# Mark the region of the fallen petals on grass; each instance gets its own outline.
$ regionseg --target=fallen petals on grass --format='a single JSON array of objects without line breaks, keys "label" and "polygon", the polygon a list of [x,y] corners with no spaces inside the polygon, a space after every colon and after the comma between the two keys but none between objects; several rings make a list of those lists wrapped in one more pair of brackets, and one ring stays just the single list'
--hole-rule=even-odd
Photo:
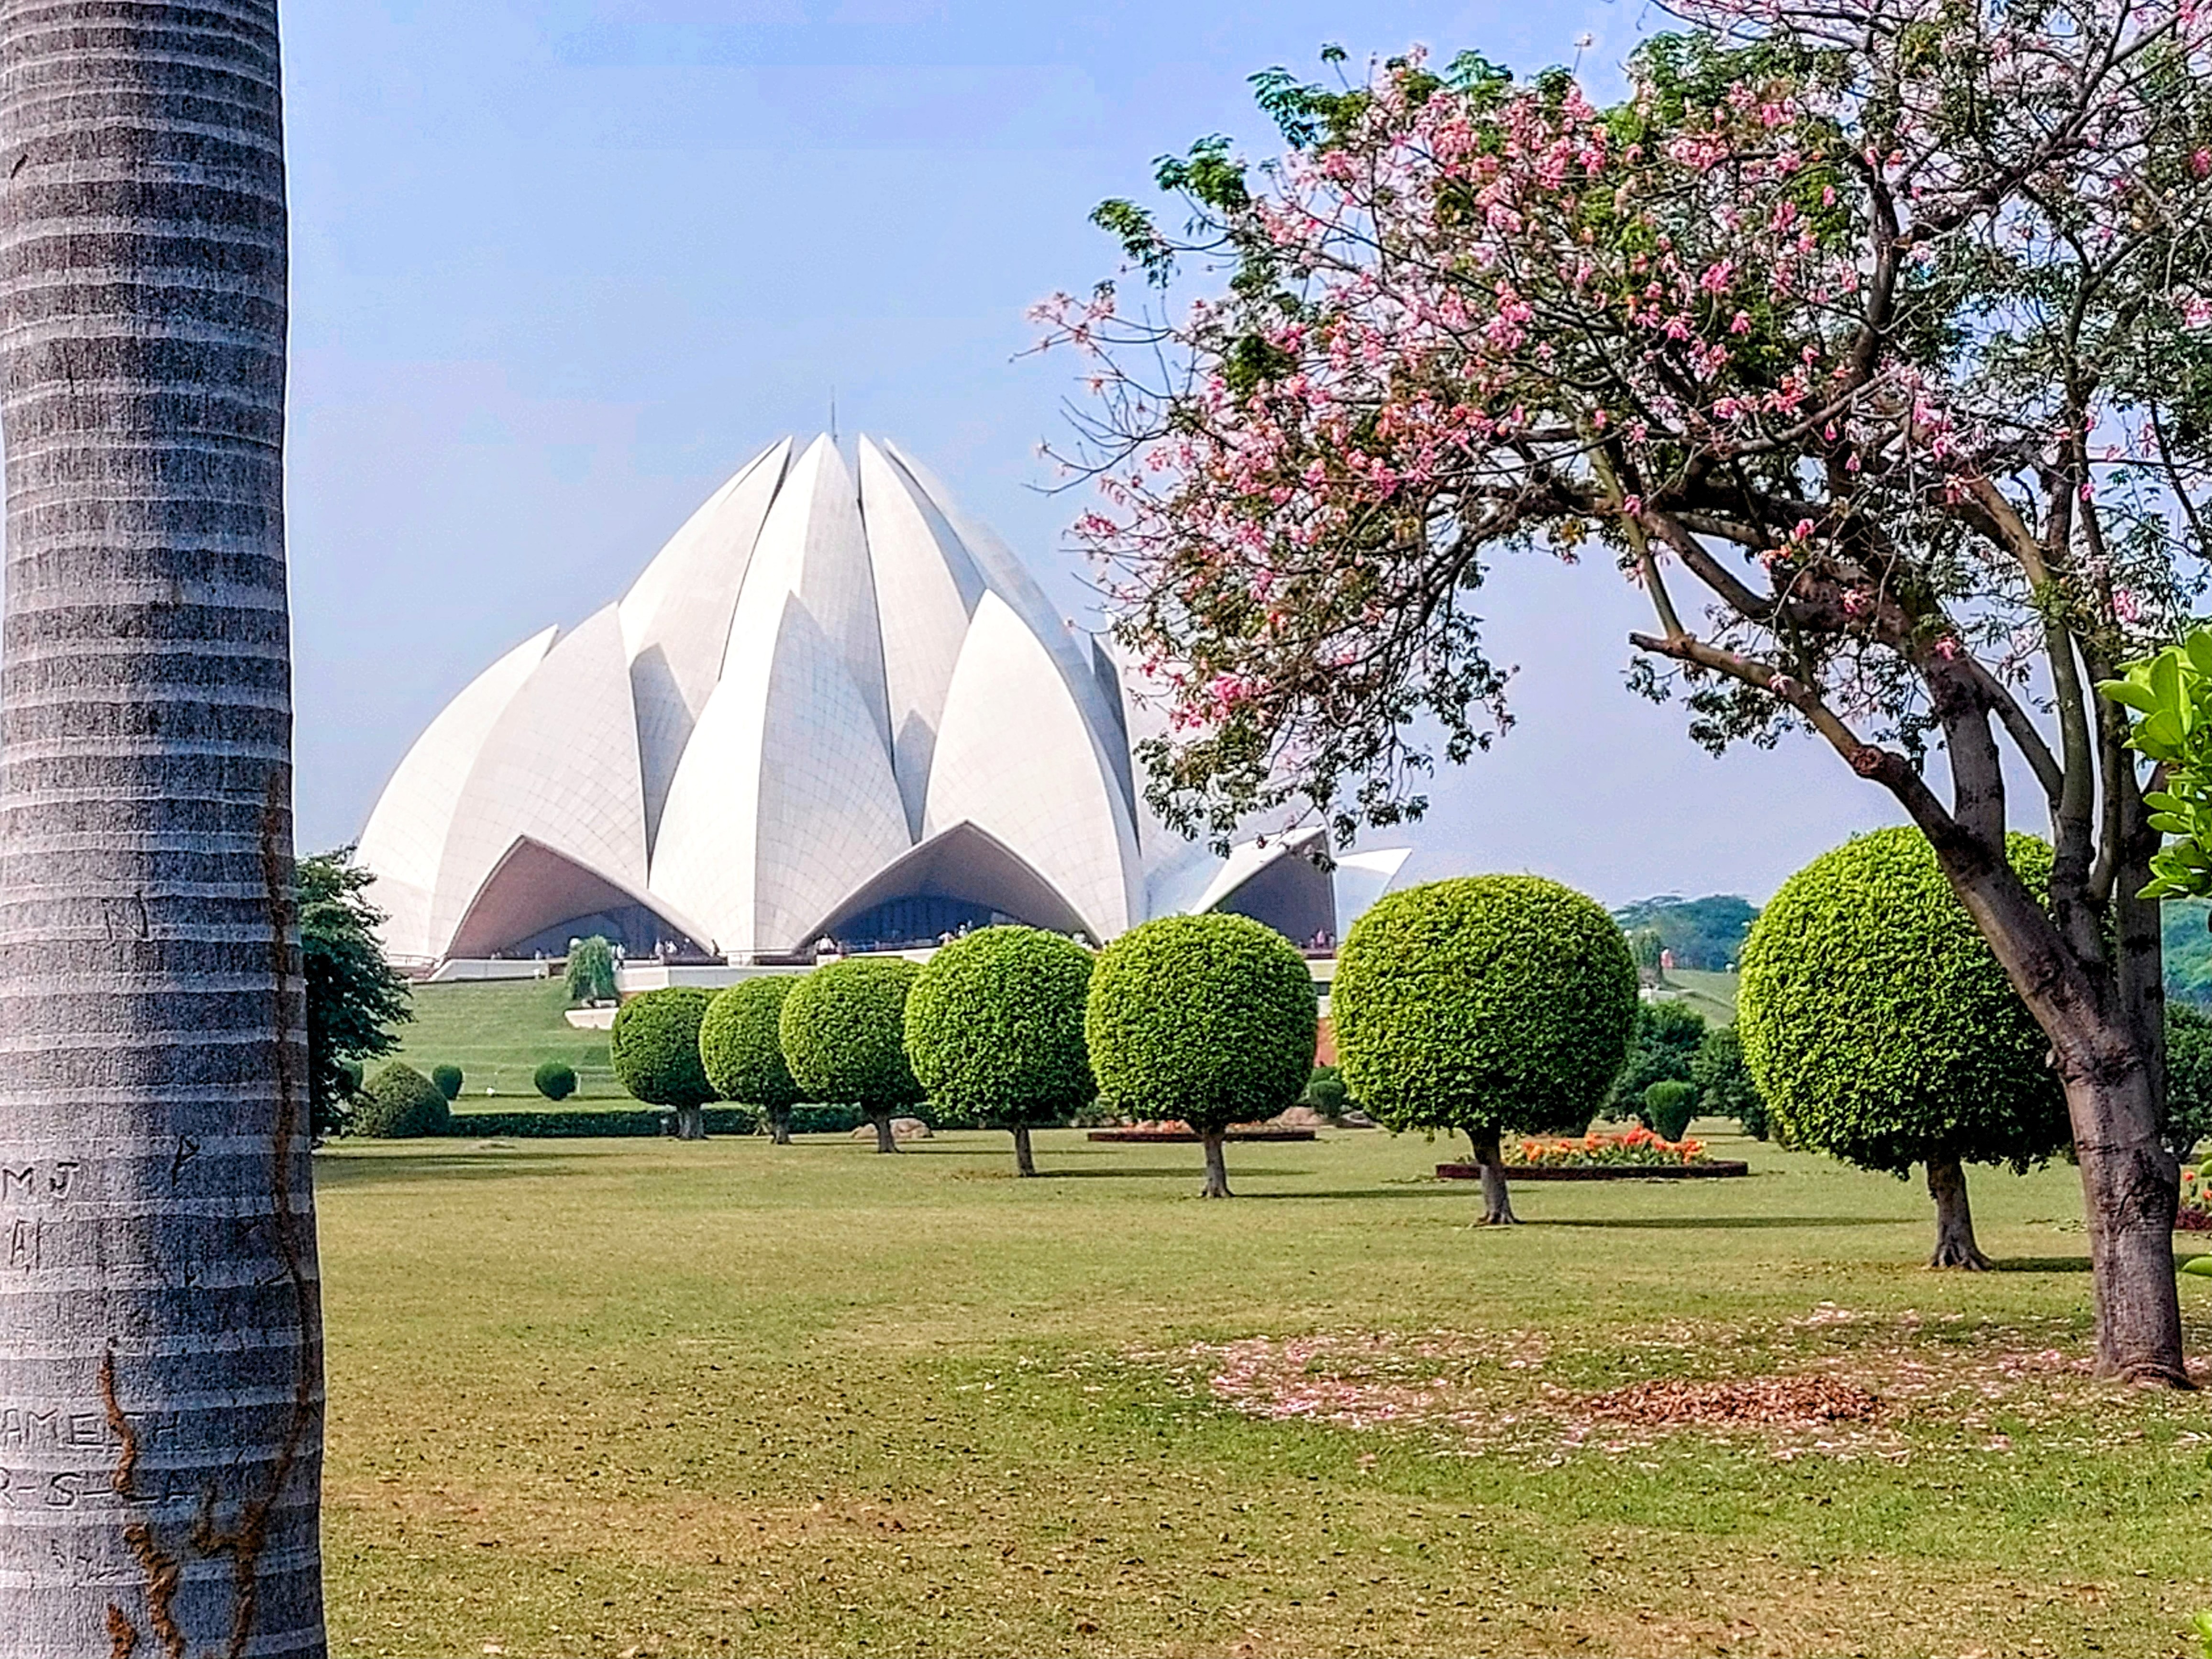
[{"label": "fallen petals on grass", "polygon": [[1803,1429],[1838,1423],[1874,1421],[1881,1409],[1881,1397],[1868,1390],[1825,1376],[1769,1377],[1708,1381],[1665,1379],[1638,1382],[1589,1397],[1583,1405],[1596,1416],[1650,1426],[1686,1425]]}]

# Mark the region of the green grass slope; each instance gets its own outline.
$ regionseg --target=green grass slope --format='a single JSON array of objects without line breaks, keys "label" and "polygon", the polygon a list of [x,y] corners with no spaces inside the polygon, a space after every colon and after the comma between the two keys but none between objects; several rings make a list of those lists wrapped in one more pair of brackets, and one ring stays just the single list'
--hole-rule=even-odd
[{"label": "green grass slope", "polygon": [[426,1073],[436,1064],[451,1063],[462,1067],[465,1084],[455,1109],[489,1106],[511,1109],[519,1098],[552,1109],[535,1091],[532,1076],[546,1059],[563,1060],[576,1069],[580,1088],[564,1106],[632,1102],[611,1073],[607,1032],[572,1028],[562,1017],[568,1005],[560,980],[416,985],[411,994],[415,1020],[398,1030],[403,1046],[397,1056]]},{"label": "green grass slope", "polygon": [[[2188,1613],[2211,1601],[2204,1399],[2106,1390],[2086,1374],[2092,1324],[2076,1172],[1972,1172],[1990,1274],[1930,1274],[1929,1201],[1917,1186],[1723,1137],[1756,1173],[1733,1182],[1522,1187],[1520,1229],[1470,1229],[1478,1194],[1426,1176],[1455,1146],[1370,1132],[1229,1151],[1237,1200],[1201,1203],[1197,1147],[1105,1146],[1054,1131],[1037,1137],[1045,1180],[1016,1182],[1006,1136],[951,1133],[888,1158],[846,1140],[348,1145],[318,1157],[331,1396],[325,1534],[333,1651],[353,1656],[941,1655],[1837,1654],[2183,1652]],[[1592,1403],[1640,1381],[1819,1378],[1879,1395],[1879,1418],[1796,1430],[1638,1427]],[[2182,1284],[2191,1347],[2212,1340],[2212,1281]]]}]

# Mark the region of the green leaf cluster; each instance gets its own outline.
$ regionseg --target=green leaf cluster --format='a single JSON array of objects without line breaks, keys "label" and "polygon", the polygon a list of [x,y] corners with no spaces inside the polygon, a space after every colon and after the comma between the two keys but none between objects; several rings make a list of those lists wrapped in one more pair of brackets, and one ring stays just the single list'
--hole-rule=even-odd
[{"label": "green leaf cluster", "polygon": [[1709,1029],[1691,1061],[1691,1080],[1698,1089],[1698,1111],[1702,1115],[1735,1120],[1743,1133],[1759,1140],[1769,1139],[1768,1111],[1743,1056],[1741,1035],[1733,1025]]},{"label": "green leaf cluster", "polygon": [[1451,1129],[1479,1135],[1542,1129],[1594,1116],[1624,1068],[1638,1007],[1636,971],[1620,929],[1596,902],[1554,881],[1528,875],[1488,875],[1436,882],[1384,896],[1352,926],[1332,986],[1332,1012],[1344,1080],[1364,1109],[1393,1128]]},{"label": "green leaf cluster", "polygon": [[1649,1087],[1660,1082],[1692,1080],[1695,1056],[1708,1034],[1707,1023],[1695,1009],[1677,1002],[1639,1003],[1627,1061],[1614,1088],[1609,1115],[1620,1116],[1622,1105],[1632,1112],[1640,1105]]},{"label": "green leaf cluster", "polygon": [[793,1106],[803,1097],[783,1054],[780,1029],[783,1006],[799,979],[789,975],[769,974],[739,981],[715,994],[699,1028],[699,1049],[707,1077],[720,1098],[752,1104],[774,1112]]},{"label": "green leaf cluster", "polygon": [[647,1103],[684,1109],[702,1106],[718,1098],[700,1058],[699,1030],[714,994],[702,988],[677,986],[645,992],[627,1000],[616,1013],[610,1034],[610,1057],[616,1079],[632,1097]]},{"label": "green leaf cluster", "polygon": [[1059,935],[1024,927],[994,927],[968,934],[940,948],[923,967],[906,1002],[904,1038],[908,1060],[937,1117],[969,1119],[995,1127],[1060,1121],[1088,1106],[1097,1093],[1085,1042],[1085,1010],[1094,958],[1083,946]]},{"label": "green leaf cluster", "polygon": [[1683,1139],[1698,1109],[1698,1091],[1695,1085],[1685,1080],[1669,1079],[1653,1084],[1644,1091],[1641,1099],[1641,1120],[1644,1126],[1666,1141],[1679,1142]]},{"label": "green leaf cluster", "polygon": [[451,1113],[448,1100],[435,1084],[412,1067],[397,1060],[386,1066],[367,1084],[358,1097],[351,1116],[351,1133],[368,1138],[416,1138],[445,1133]]},{"label": "green leaf cluster", "polygon": [[447,1101],[451,1102],[458,1098],[464,1085],[465,1076],[461,1068],[449,1063],[443,1063],[433,1066],[429,1075],[431,1080]]},{"label": "green leaf cluster", "polygon": [[573,1066],[562,1060],[549,1060],[540,1064],[534,1072],[532,1080],[535,1090],[544,1097],[557,1103],[574,1094],[577,1086],[577,1077]]},{"label": "green leaf cluster", "polygon": [[2177,645],[2126,667],[2123,679],[2099,683],[2098,690],[2106,698],[2134,712],[2130,745],[2166,769],[2161,787],[2145,795],[2152,827],[2171,838],[2150,860],[2152,879],[2140,896],[2154,899],[2212,895],[2212,630],[2199,629]]},{"label": "green leaf cluster", "polygon": [[[1751,1073],[1775,1123],[1790,1144],[1821,1151],[1858,1166],[1904,1176],[1912,1164],[1942,1158],[2029,1168],[2068,1145],[2069,1129],[2061,1084],[2045,1061],[2049,1044],[1947,881],[1926,839],[1917,829],[1896,828],[1869,834],[1822,855],[1790,878],[1765,907],[1746,943],[1736,1026]],[[2008,857],[2031,891],[2047,890],[2052,863],[2049,845],[2030,836],[2008,836]]]},{"label": "green leaf cluster", "polygon": [[915,963],[896,957],[852,957],[826,964],[799,979],[783,1000],[777,1029],[784,1057],[801,1097],[812,1101],[854,1103],[872,1119],[920,1103],[923,1093],[905,1054],[905,1005],[920,969]]},{"label": "green leaf cluster", "polygon": [[400,1046],[392,1028],[412,1019],[408,982],[389,965],[376,930],[384,918],[365,896],[372,873],[354,863],[350,847],[299,860],[295,874],[306,995],[309,1098],[313,1133],[325,1136],[343,1128],[363,1061],[390,1054]]},{"label": "green leaf cluster", "polygon": [[1318,1001],[1310,972],[1298,951],[1278,933],[1246,917],[1210,913],[1157,919],[1131,930],[1104,948],[1092,968],[1084,1018],[1086,1043],[1102,1105],[1139,1118],[1182,1120],[1202,1133],[1273,1116],[1297,1102],[1312,1075],[1318,1026]]}]

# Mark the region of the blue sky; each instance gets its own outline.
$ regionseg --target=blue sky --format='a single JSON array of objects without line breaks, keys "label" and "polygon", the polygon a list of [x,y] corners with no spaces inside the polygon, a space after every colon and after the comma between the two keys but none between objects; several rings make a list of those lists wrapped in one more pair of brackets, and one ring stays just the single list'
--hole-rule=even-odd
[{"label": "blue sky", "polygon": [[[1644,15],[1635,5],[1160,1],[1078,7],[877,0],[290,0],[286,16],[295,251],[290,516],[295,599],[301,844],[318,848],[352,838],[404,749],[445,701],[497,653],[549,622],[574,623],[618,594],[668,533],[736,464],[781,434],[822,428],[834,386],[841,427],[908,442],[1027,556],[1078,619],[1096,625],[1062,533],[1079,503],[1054,495],[1036,443],[1058,434],[1072,364],[1024,357],[1031,301],[1109,273],[1112,249],[1085,218],[1097,199],[1144,190],[1152,157],[1216,131],[1266,148],[1244,77],[1273,64],[1312,68],[1323,41],[1367,53],[1474,47],[1523,70],[1571,58],[1584,29],[1600,75],[1625,54]],[[1607,569],[1528,562],[1501,573],[1487,599],[1496,654],[1517,665],[1520,723],[1493,753],[1437,781],[1428,820],[1412,830],[1414,876],[1522,868],[1559,876],[1612,902],[1662,890],[1765,892],[1813,853],[1896,813],[1825,751],[1802,744],[1714,762],[1681,736],[1682,718],[1625,691],[1626,631],[1646,624],[1638,598]]]}]

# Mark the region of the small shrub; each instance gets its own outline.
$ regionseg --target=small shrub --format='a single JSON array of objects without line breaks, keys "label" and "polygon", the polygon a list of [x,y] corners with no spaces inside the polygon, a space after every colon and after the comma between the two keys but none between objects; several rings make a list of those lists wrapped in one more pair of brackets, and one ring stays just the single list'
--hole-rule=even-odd
[{"label": "small shrub", "polygon": [[617,966],[611,944],[603,937],[595,936],[577,942],[569,949],[565,975],[565,988],[571,1004],[584,1004],[611,1000],[617,996]]},{"label": "small shrub", "polygon": [[616,1078],[635,1099],[677,1109],[680,1138],[702,1139],[706,1130],[702,1109],[717,1097],[700,1058],[699,1030],[714,994],[701,987],[670,987],[643,993],[623,1004],[615,1016],[610,1036],[610,1055]]},{"label": "small shrub", "polygon": [[1641,1118],[1644,1126],[1668,1142],[1681,1141],[1697,1109],[1698,1092],[1695,1085],[1688,1081],[1670,1079],[1651,1084],[1643,1094]]},{"label": "small shrub", "polygon": [[550,1060],[538,1066],[533,1074],[533,1086],[543,1097],[558,1103],[575,1093],[577,1079],[574,1068],[567,1063],[556,1060]]},{"label": "small shrub", "polygon": [[1744,1134],[1759,1140],[1767,1140],[1770,1131],[1766,1108],[1744,1060],[1740,1036],[1734,1026],[1717,1026],[1709,1030],[1692,1058],[1691,1080],[1699,1090],[1698,1110],[1702,1115],[1735,1120]]},{"label": "small shrub", "polygon": [[1482,1169],[1486,1219],[1509,1224],[1513,1218],[1498,1145],[1503,1133],[1587,1125],[1622,1071],[1638,1010],[1637,970],[1618,924],[1594,901],[1557,883],[1533,876],[1493,875],[1435,882],[1384,896],[1352,926],[1334,975],[1332,1006],[1344,1079],[1361,1108],[1393,1129],[1441,1129],[1468,1133]]},{"label": "small shrub", "polygon": [[429,1074],[430,1079],[449,1103],[458,1098],[461,1091],[465,1079],[461,1068],[449,1064],[440,1064],[433,1067]]},{"label": "small shrub", "polygon": [[896,957],[861,957],[830,963],[799,978],[784,999],[777,1025],[784,1058],[799,1092],[811,1100],[852,1103],[877,1127],[879,1152],[896,1152],[889,1122],[893,1115],[920,1103],[923,1093],[906,1056],[904,1041],[906,999],[921,969],[913,963]]},{"label": "small shrub", "polygon": [[994,927],[964,936],[938,951],[915,979],[905,1006],[905,1046],[908,1061],[936,1115],[950,1121],[963,1117],[1012,1132],[1018,1176],[1035,1176],[1029,1133],[1032,1125],[1060,1121],[1091,1103],[1097,1092],[1087,1056],[1084,1020],[1093,959],[1089,950],[1061,936],[1028,927]]},{"label": "small shrub", "polygon": [[1315,1066],[1299,1103],[1332,1121],[1340,1118],[1350,1106],[1349,1092],[1338,1066],[1322,1064]]},{"label": "small shrub", "polygon": [[717,993],[709,1004],[699,1030],[700,1055],[708,1079],[720,1097],[755,1106],[765,1116],[776,1145],[788,1144],[790,1112],[801,1096],[783,1055],[779,1024],[784,1002],[798,981],[790,975],[769,975],[740,981]]},{"label": "small shrub", "polygon": [[1206,1197],[1229,1197],[1220,1136],[1231,1124],[1270,1118],[1296,1102],[1311,1076],[1318,1029],[1318,1002],[1310,972],[1297,949],[1274,931],[1241,915],[1212,913],[1160,918],[1132,929],[1105,948],[1093,968],[1085,1007],[1085,1040],[1103,1106],[1139,1119],[1183,1120],[1205,1138],[1207,1164]]},{"label": "small shrub", "polygon": [[450,1103],[438,1085],[404,1062],[394,1061],[382,1067],[366,1085],[356,1104],[351,1124],[353,1133],[368,1138],[414,1138],[444,1133],[451,1115]]}]

